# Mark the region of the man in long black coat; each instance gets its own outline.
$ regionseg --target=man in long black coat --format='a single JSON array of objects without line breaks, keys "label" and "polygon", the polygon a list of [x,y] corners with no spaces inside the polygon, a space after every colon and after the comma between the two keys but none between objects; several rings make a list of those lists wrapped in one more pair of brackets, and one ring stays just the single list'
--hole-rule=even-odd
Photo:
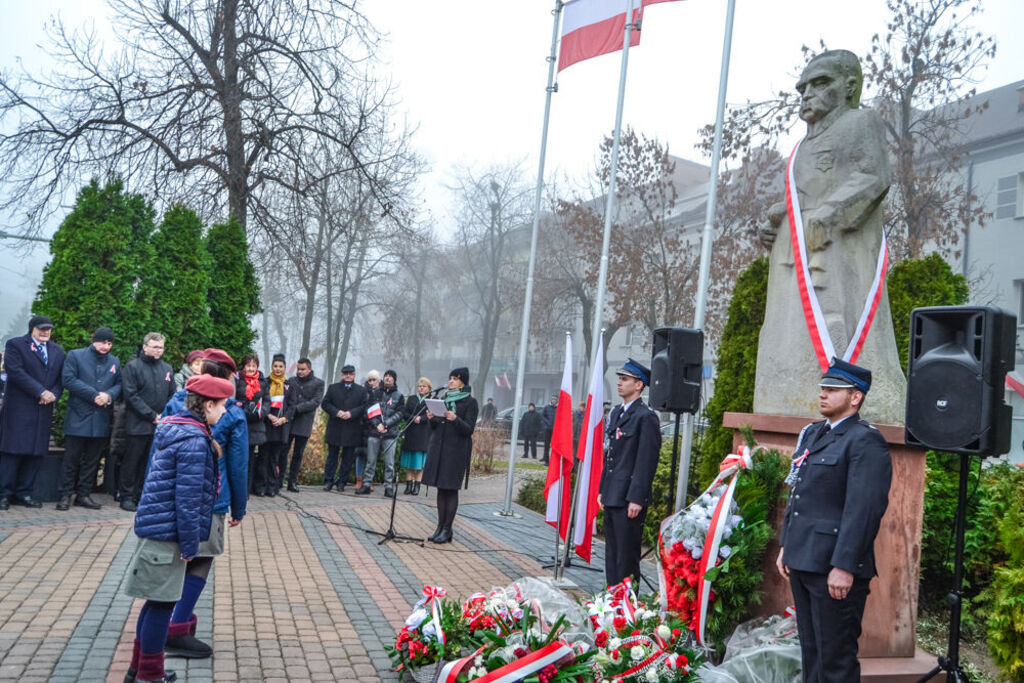
[{"label": "man in long black coat", "polygon": [[71,493],[76,493],[75,505],[91,509],[99,509],[100,505],[93,500],[90,495],[95,482],[100,457],[109,440],[114,401],[121,395],[121,364],[118,358],[109,354],[115,337],[110,327],[99,327],[93,335],[93,343],[83,348],[70,351],[66,358],[63,373],[63,382],[69,393],[69,397],[64,425],[65,437],[65,449],[57,509],[64,511],[69,510]]},{"label": "man in long black coat", "polygon": [[325,392],[324,381],[314,376],[310,359],[301,357],[296,364],[296,375],[289,380],[295,395],[295,412],[289,435],[292,453],[288,476],[287,490],[291,492],[298,492],[297,477],[301,467],[305,447],[311,434],[316,411],[319,408]]},{"label": "man in long black coat", "polygon": [[802,433],[788,481],[792,487],[783,522],[777,564],[778,571],[789,580],[796,608],[804,682],[860,681],[857,643],[871,578],[876,574],[873,546],[887,504],[892,472],[891,459],[886,440],[870,424],[860,419],[858,411],[871,384],[871,371],[835,358],[820,382],[819,411],[827,420],[807,427]]},{"label": "man in long black coat", "polygon": [[632,359],[617,371],[617,390],[624,403],[611,411],[605,429],[604,461],[598,501],[604,512],[606,583],[614,586],[628,576],[635,586],[639,586],[639,568],[643,525],[651,498],[651,491],[661,446],[660,424],[657,415],[642,401],[641,394],[650,381],[650,370]]},{"label": "man in long black coat", "polygon": [[29,320],[29,334],[8,340],[5,346],[5,366],[7,373],[7,384],[4,402],[0,415],[0,510],[6,510],[12,504],[33,508],[40,508],[42,504],[31,496],[42,460],[48,451],[55,404],[63,391],[62,374],[65,355],[63,349],[50,339],[54,324],[47,316],[36,315]]},{"label": "man in long black coat", "polygon": [[[366,408],[367,394],[366,389],[355,382],[355,366],[346,363],[341,372],[341,381],[329,386],[321,404],[328,417],[325,438],[328,448],[324,476],[324,490],[329,491],[336,485],[339,491],[343,491],[355,458],[356,449],[363,443],[363,430],[362,417]],[[341,453],[341,466],[338,470],[339,449]]]}]

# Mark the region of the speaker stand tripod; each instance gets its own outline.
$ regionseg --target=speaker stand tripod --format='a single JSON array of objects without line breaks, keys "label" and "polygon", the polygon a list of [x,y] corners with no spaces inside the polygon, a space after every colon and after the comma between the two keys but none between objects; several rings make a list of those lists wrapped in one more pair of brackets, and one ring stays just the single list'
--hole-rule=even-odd
[{"label": "speaker stand tripod", "polygon": [[970,455],[960,454],[960,466],[958,500],[955,523],[954,587],[947,597],[950,608],[949,640],[946,654],[938,656],[938,665],[917,682],[925,683],[941,672],[946,671],[946,683],[966,683],[967,679],[959,661],[959,643],[961,632],[963,561],[967,497],[967,482],[969,471]]}]

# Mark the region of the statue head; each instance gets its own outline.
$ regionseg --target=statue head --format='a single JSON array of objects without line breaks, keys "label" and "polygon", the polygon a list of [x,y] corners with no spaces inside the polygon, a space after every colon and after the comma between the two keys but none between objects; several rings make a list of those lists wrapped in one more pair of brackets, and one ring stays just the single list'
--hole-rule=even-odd
[{"label": "statue head", "polygon": [[808,63],[796,85],[796,89],[802,96],[800,108],[800,118],[809,123],[815,123],[823,119],[831,112],[841,107],[855,109],[859,107],[863,78],[859,60],[855,54],[846,50],[834,50],[825,52],[815,57]]}]

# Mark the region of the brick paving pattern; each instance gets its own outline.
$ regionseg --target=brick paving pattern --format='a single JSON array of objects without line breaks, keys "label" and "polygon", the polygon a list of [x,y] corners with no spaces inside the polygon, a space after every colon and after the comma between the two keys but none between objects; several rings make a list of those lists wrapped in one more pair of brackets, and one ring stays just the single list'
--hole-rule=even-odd
[{"label": "brick paving pattern", "polygon": [[[462,499],[451,545],[386,540],[367,531],[386,532],[392,508],[380,489],[368,497],[323,492],[311,486],[287,497],[250,500],[249,514],[239,527],[228,529],[225,554],[218,558],[197,608],[199,638],[213,645],[214,657],[204,660],[166,659],[182,682],[242,681],[398,681],[385,652],[427,583],[445,588],[456,598],[510,583],[521,576],[550,576],[541,565],[550,561],[554,550],[553,530],[535,513],[516,506],[517,519],[494,514],[503,508],[504,476],[475,477]],[[131,514],[120,510],[108,496],[96,495],[103,509],[56,512],[52,503],[39,510],[0,511],[0,682],[121,682],[130,660],[136,616],[142,603],[123,594],[124,577],[135,543]],[[399,495],[394,525],[399,534],[422,540],[436,528],[433,492],[416,497]],[[585,592],[603,587],[603,571],[588,572],[575,565],[566,574]],[[603,568],[602,543],[596,542],[593,567]]]}]

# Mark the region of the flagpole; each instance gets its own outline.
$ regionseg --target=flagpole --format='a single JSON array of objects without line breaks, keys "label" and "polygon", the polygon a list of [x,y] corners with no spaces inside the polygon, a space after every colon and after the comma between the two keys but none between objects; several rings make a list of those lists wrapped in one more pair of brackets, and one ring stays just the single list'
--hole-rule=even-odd
[{"label": "flagpole", "polygon": [[514,483],[515,461],[519,429],[519,412],[522,405],[529,331],[536,256],[544,181],[544,173],[552,94],[558,89],[554,83],[559,33],[559,23],[563,4],[562,0],[555,0],[553,12],[553,22],[551,46],[548,58],[549,68],[546,90],[543,122],[537,181],[535,190],[534,209],[523,312],[512,418],[504,508],[498,513],[502,516],[517,516],[512,511],[512,495]]},{"label": "flagpole", "polygon": [[[721,155],[722,140],[735,5],[735,0],[728,0],[722,55],[717,106],[706,213],[702,242],[702,246],[693,329],[702,329],[705,322],[705,313],[712,247],[714,239],[714,221],[716,210],[718,173]],[[694,419],[692,414],[688,413],[683,417],[682,444],[682,459],[677,481],[675,504],[675,511],[681,510],[685,505],[692,448]]]},{"label": "flagpole", "polygon": [[[561,499],[564,493],[563,480],[565,474],[564,469],[564,458],[558,453],[558,482],[555,488],[558,493],[558,504],[557,508],[558,512],[555,527],[555,551],[553,557],[553,578],[555,581],[559,580],[560,534],[563,507]],[[571,337],[571,333],[566,331],[567,343],[567,351],[571,349],[570,343]],[[566,362],[571,365],[571,353]],[[552,451],[551,457],[556,457]],[[572,405],[570,401],[570,410],[572,409]],[[567,543],[569,542],[569,538],[567,534]],[[570,457],[575,457],[573,452]]]},{"label": "flagpole", "polygon": [[[608,189],[597,292],[592,333],[593,347],[591,361],[591,372],[596,365],[601,341],[602,323],[606,284],[611,226],[615,200],[617,170],[628,61],[628,55],[633,25],[633,0],[626,0],[625,26],[620,67],[620,73],[609,175],[609,185]],[[578,503],[579,483],[584,474],[581,470],[578,475],[574,490],[564,555],[562,572],[569,558],[576,507]]]}]

